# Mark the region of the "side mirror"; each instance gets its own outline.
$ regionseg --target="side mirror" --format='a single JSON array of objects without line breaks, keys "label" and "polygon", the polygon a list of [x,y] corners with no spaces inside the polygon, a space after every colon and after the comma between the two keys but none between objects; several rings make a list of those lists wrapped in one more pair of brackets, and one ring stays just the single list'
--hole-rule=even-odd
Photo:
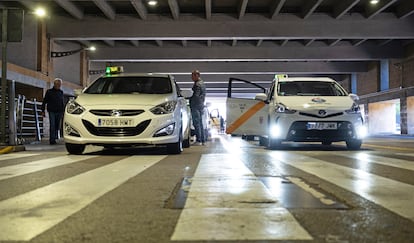
[{"label": "side mirror", "polygon": [[267,95],[264,93],[259,93],[255,95],[255,100],[257,100],[266,101],[267,99]]},{"label": "side mirror", "polygon": [[184,89],[186,90],[181,90],[181,94],[184,98],[188,98],[192,97],[193,93],[193,91],[189,89]]},{"label": "side mirror", "polygon": [[359,96],[355,94],[351,93],[350,92],[349,97],[354,101],[358,101],[359,100]]},{"label": "side mirror", "polygon": [[82,89],[74,89],[74,95],[77,96],[81,94],[82,93]]}]

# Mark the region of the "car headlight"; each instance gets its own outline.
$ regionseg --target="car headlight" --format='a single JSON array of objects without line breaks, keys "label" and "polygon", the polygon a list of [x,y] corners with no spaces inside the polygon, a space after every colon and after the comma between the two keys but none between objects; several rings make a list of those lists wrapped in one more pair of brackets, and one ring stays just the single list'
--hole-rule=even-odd
[{"label": "car headlight", "polygon": [[175,110],[177,103],[177,101],[168,101],[151,108],[150,110],[153,114],[158,115],[171,113]]},{"label": "car headlight", "polygon": [[277,104],[275,109],[276,113],[283,113],[292,114],[296,112],[296,110],[290,109],[282,103],[279,103]]},{"label": "car headlight", "polygon": [[353,103],[350,109],[344,111],[347,113],[351,114],[355,114],[360,113],[360,108],[358,104],[354,103]]},{"label": "car headlight", "polygon": [[85,108],[84,108],[75,101],[70,99],[66,106],[66,111],[70,114],[74,114],[78,115],[83,113],[85,110]]}]

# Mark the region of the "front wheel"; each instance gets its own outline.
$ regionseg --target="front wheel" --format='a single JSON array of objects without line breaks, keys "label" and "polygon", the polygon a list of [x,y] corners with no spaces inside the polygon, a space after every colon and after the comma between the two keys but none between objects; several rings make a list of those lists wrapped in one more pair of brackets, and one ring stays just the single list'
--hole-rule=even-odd
[{"label": "front wheel", "polygon": [[268,139],[267,148],[272,149],[276,149],[281,146],[281,140],[272,138],[269,135]]},{"label": "front wheel", "polygon": [[167,152],[170,154],[180,154],[183,150],[183,139],[181,131],[179,134],[179,140],[175,143],[167,144]]},{"label": "front wheel", "polygon": [[66,150],[71,154],[75,154],[78,155],[82,154],[85,148],[85,145],[83,144],[77,144],[65,143]]},{"label": "front wheel", "polygon": [[358,150],[360,149],[362,144],[362,140],[358,139],[350,139],[352,140],[347,140],[346,143],[348,149],[351,150]]}]

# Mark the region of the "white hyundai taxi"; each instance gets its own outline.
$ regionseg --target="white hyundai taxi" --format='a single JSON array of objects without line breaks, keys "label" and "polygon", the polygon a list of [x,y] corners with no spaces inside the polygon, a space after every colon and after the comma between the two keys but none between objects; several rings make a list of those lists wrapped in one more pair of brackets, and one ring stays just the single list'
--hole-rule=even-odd
[{"label": "white hyundai taxi", "polygon": [[182,94],[172,75],[162,74],[139,73],[137,74],[108,74],[99,78],[83,91],[74,99],[70,100],[66,106],[63,124],[66,149],[71,154],[82,154],[86,145],[97,145],[109,148],[129,146],[165,146],[169,154],[178,154],[182,152],[184,147],[190,147],[190,117],[185,98]]},{"label": "white hyundai taxi", "polygon": [[[364,120],[359,108],[356,95],[350,94],[333,79],[322,77],[302,77],[290,78],[286,76],[276,76],[267,92],[257,94],[255,99],[238,98],[232,96],[232,83],[244,82],[251,85],[259,86],[248,81],[232,78],[230,82],[227,102],[227,133],[252,136],[259,136],[261,144],[271,148],[278,148],[283,141],[303,142],[320,142],[324,145],[329,145],[333,142],[345,141],[348,149],[359,149],[366,132]],[[258,87],[265,91],[264,87]]]}]

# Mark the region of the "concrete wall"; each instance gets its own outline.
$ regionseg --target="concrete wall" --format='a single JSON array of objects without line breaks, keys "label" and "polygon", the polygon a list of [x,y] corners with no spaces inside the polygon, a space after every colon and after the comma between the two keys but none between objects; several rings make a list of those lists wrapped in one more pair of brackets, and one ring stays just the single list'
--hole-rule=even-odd
[{"label": "concrete wall", "polygon": [[[80,52],[72,55],[56,58],[52,58],[53,66],[53,74],[55,77],[59,77],[68,82],[76,84],[80,84]],[[59,43],[52,43],[52,51],[58,52],[62,52],[76,50],[81,48],[80,44],[74,43],[67,43],[66,41],[64,45],[58,42]]]}]

